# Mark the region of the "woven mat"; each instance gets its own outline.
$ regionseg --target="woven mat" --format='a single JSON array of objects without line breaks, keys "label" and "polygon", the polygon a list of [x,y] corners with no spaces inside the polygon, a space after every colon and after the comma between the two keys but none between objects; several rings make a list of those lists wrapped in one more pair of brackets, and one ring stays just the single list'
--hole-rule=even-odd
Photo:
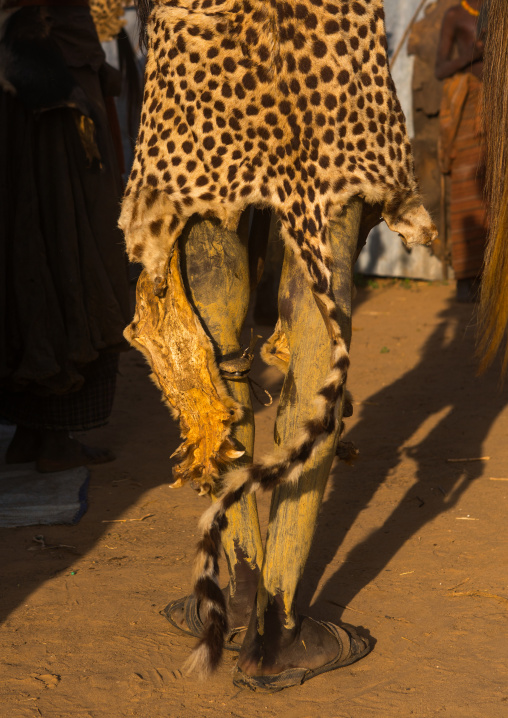
[{"label": "woven mat", "polygon": [[34,463],[6,465],[4,459],[6,449],[16,427],[0,426],[0,528],[39,525],[76,524],[87,509],[87,497],[89,478],[89,470],[85,467],[79,467],[69,470],[46,474],[36,472]]}]

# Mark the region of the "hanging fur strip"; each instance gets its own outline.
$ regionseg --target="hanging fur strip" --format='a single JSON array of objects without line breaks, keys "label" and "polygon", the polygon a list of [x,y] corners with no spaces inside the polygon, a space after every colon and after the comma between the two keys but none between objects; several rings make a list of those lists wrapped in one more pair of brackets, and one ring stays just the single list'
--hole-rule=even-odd
[{"label": "hanging fur strip", "polygon": [[232,425],[242,418],[242,407],[229,395],[216,365],[213,348],[187,298],[180,273],[178,252],[176,247],[170,262],[168,278],[169,288],[163,299],[154,295],[151,280],[145,270],[139,277],[136,292],[136,312],[133,320],[124,333],[127,340],[145,356],[152,370],[151,378],[162,393],[174,417],[180,424],[183,442],[171,457],[178,461],[173,468],[173,487],[176,488],[187,482],[201,494],[208,494],[217,483],[220,474],[245,452],[237,449],[231,434]]},{"label": "hanging fur strip", "polygon": [[389,72],[382,0],[347,0],[324,3],[319,0],[168,0],[154,4],[147,24],[148,50],[144,103],[135,159],[123,202],[120,221],[131,260],[143,262],[156,294],[162,297],[168,289],[167,266],[178,236],[190,215],[215,216],[228,228],[235,228],[242,209],[251,204],[273,208],[280,220],[282,237],[295,254],[327,326],[331,344],[331,368],[316,398],[315,416],[304,425],[298,437],[265,460],[225,474],[219,498],[203,516],[195,573],[195,588],[205,629],[190,663],[203,675],[219,665],[227,623],[224,599],[217,583],[220,535],[227,522],[226,511],[245,494],[258,488],[270,489],[284,481],[296,481],[320,439],[335,430],[337,409],[341,406],[350,358],[338,325],[338,313],[331,286],[332,262],[329,247],[329,224],[354,196],[362,196],[367,204],[380,205],[383,219],[408,244],[430,244],[437,232],[418,195],[404,117]]}]

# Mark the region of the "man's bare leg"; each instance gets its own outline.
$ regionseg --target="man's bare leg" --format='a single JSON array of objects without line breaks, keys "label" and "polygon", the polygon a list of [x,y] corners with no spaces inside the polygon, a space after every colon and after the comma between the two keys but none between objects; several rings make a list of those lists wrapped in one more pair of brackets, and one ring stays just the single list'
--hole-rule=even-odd
[{"label": "man's bare leg", "polygon": [[[224,229],[216,221],[193,219],[187,225],[180,240],[182,276],[187,287],[188,295],[207,332],[218,351],[220,359],[236,358],[241,350],[240,335],[248,308],[250,293],[247,242],[235,233]],[[252,607],[263,557],[263,551],[255,496],[249,494],[227,512],[228,528],[223,532],[222,539],[229,570],[229,584],[228,607],[231,627],[247,626]],[[244,378],[236,381],[227,380],[226,384],[232,396],[245,407],[243,419],[235,425],[234,436],[246,453],[240,461],[252,461],[254,438],[254,422],[248,380]]]},{"label": "man's bare leg", "polygon": [[[276,674],[293,667],[317,668],[335,658],[338,652],[337,640],[321,625],[297,615],[295,604],[296,591],[309,553],[318,513],[338,440],[338,431],[325,440],[307,463],[297,486],[284,485],[275,490],[272,501],[265,557],[258,589],[256,610],[252,614],[247,634],[240,653],[238,667],[248,675]],[[290,347],[290,364],[282,392],[276,426],[276,443],[283,443],[291,438],[304,420],[313,414],[313,399],[329,370],[330,362],[330,342],[321,315],[291,251],[286,251],[279,298],[279,313]],[[358,232],[362,208],[361,200],[354,200],[346,209],[338,222],[331,226],[331,242],[334,261],[333,289],[340,309],[340,324],[343,336],[349,346],[351,333],[352,270],[357,250]],[[340,425],[342,410],[341,406],[337,425]]]}]

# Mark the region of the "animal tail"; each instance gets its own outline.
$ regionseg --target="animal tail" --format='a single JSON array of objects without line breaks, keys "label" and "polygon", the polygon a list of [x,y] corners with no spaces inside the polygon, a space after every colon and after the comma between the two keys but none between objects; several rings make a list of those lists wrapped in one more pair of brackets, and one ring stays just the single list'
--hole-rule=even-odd
[{"label": "animal tail", "polygon": [[[270,490],[284,482],[296,482],[301,474],[305,462],[310,458],[322,439],[334,432],[337,424],[335,408],[342,403],[349,364],[348,348],[340,333],[336,312],[335,302],[332,298],[329,271],[321,272],[320,279],[315,279],[319,270],[306,267],[308,274],[313,275],[312,292],[326,323],[331,339],[331,368],[315,398],[315,411],[313,416],[305,422],[294,439],[262,460],[230,471],[224,477],[224,483],[219,497],[202,516],[199,524],[201,535],[198,545],[194,569],[194,592],[200,604],[200,613],[205,628],[186,666],[189,671],[196,671],[201,677],[205,677],[217,668],[221,660],[224,637],[228,629],[226,607],[224,597],[218,585],[218,563],[221,532],[227,525],[226,514],[229,508],[247,494],[259,489]],[[302,257],[298,250],[296,256]]]},{"label": "animal tail", "polygon": [[[489,235],[485,256],[479,310],[478,339],[478,353],[480,360],[480,372],[484,371],[493,361],[503,341],[508,323],[508,42],[508,5],[505,0],[491,0],[488,9],[488,18],[485,51],[484,74],[484,121],[486,141],[486,189],[489,208]],[[502,370],[503,375],[508,365],[508,342],[504,351]]]}]

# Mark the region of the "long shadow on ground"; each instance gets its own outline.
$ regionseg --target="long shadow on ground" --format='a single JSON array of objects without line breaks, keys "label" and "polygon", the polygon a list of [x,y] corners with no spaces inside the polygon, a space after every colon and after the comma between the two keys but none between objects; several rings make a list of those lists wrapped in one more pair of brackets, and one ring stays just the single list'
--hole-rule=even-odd
[{"label": "long shadow on ground", "polygon": [[[483,469],[482,461],[450,464],[445,459],[455,457],[482,457],[483,444],[494,422],[507,403],[507,391],[500,392],[498,365],[481,378],[475,377],[474,330],[470,325],[472,308],[451,302],[441,315],[439,323],[425,344],[418,364],[399,379],[363,401],[360,420],[346,436],[361,449],[361,459],[353,470],[339,466],[330,479],[332,487],[322,508],[300,598],[304,606],[309,604],[327,567],[334,559],[349,529],[373,498],[379,487],[392,475],[407,456],[418,464],[414,475],[406,478],[409,486],[402,500],[377,529],[341,558],[341,566],[325,583],[315,600],[316,611],[330,613],[330,604],[346,607],[365,586],[375,579],[410,538],[419,532],[424,525],[440,514],[454,507],[472,482],[481,477]],[[411,445],[406,444],[429,418],[438,414],[444,415],[422,440]],[[354,481],[345,476],[348,471],[354,471]]]}]

